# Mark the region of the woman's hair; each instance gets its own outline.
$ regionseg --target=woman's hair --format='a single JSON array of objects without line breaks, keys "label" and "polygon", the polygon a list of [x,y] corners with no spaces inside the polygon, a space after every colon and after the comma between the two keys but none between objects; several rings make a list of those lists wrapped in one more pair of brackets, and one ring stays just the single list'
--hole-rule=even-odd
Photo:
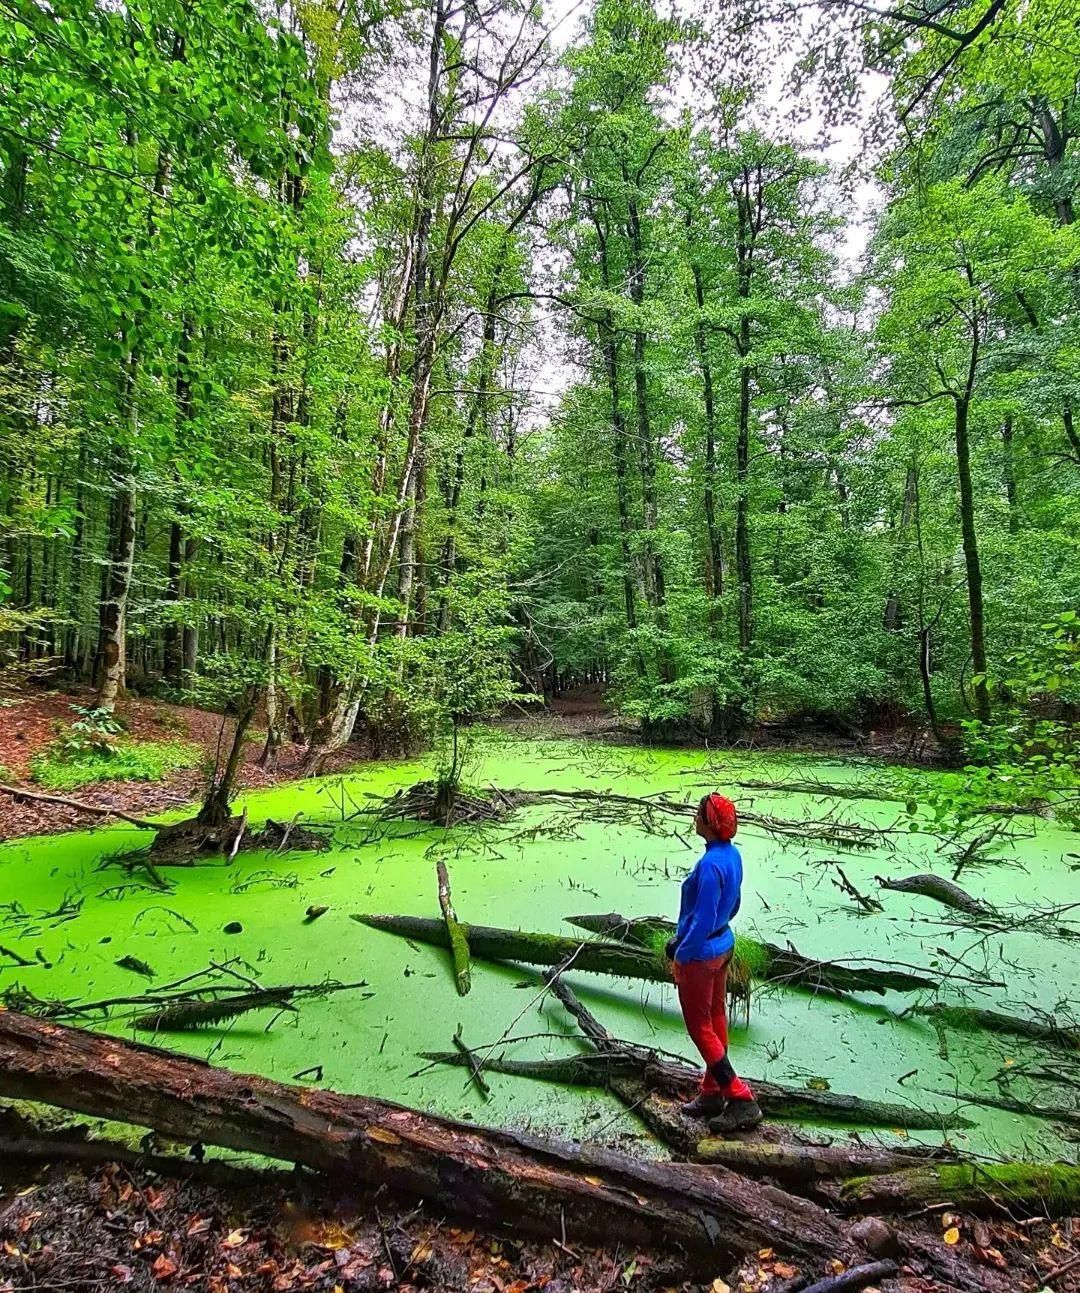
[{"label": "woman's hair", "polygon": [[717,793],[704,795],[700,802],[698,812],[701,820],[711,834],[722,841],[731,841],[737,833],[738,821],[735,804],[729,799]]}]

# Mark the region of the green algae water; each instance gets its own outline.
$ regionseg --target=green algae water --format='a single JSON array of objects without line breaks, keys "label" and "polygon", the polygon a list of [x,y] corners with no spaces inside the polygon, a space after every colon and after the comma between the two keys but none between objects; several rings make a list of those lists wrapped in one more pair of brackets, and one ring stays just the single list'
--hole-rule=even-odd
[{"label": "green algae water", "polygon": [[[636,1121],[603,1092],[569,1089],[492,1073],[486,1101],[458,1068],[426,1068],[418,1053],[448,1049],[460,1024],[465,1042],[519,1058],[549,1058],[579,1049],[574,1029],[558,1004],[542,998],[536,972],[475,961],[471,995],[458,998],[447,954],[355,923],[351,912],[439,916],[434,864],[446,860],[461,921],[574,934],[563,918],[584,912],[675,915],[679,881],[699,852],[683,821],[667,817],[653,834],[625,811],[547,804],[520,811],[496,827],[425,828],[408,821],[378,828],[358,809],[431,773],[430,765],[411,763],[363,765],[353,773],[242,795],[252,820],[303,818],[326,825],[331,845],[323,852],[241,853],[235,863],[170,869],[171,894],[123,886],[132,879],[108,860],[148,839],[145,833],[121,825],[0,846],[0,943],[32,963],[28,968],[0,955],[0,992],[20,987],[41,998],[89,1000],[151,991],[154,983],[115,962],[128,957],[147,964],[160,985],[231,959],[263,985],[366,980],[366,987],[302,1002],[296,1015],[261,1011],[200,1032],[163,1034],[157,1041],[220,1064],[286,1081],[321,1067],[322,1086],[389,1099],[458,1118],[609,1141],[643,1136]],[[939,838],[911,831],[897,801],[731,789],[740,780],[809,780],[863,786],[882,780],[872,767],[760,756],[615,747],[589,741],[531,740],[487,732],[476,740],[470,778],[478,787],[583,789],[695,799],[709,789],[727,790],[745,810],[796,821],[830,816],[887,830],[882,846],[852,852],[808,838],[778,838],[751,824],[740,828],[745,878],[740,930],[819,958],[894,961],[939,975],[953,973],[940,1000],[1020,1013],[1068,1008],[1080,985],[1080,943],[1019,931],[996,936],[963,924],[937,902],[901,893],[880,893],[885,911],[864,916],[833,884],[836,860],[861,892],[876,893],[875,877],[950,870]],[[1004,1035],[937,1031],[923,1018],[902,1013],[922,998],[896,994],[838,999],[758,984],[749,1025],[734,1020],[731,1053],[739,1071],[781,1082],[952,1111],[956,1101],[934,1092],[981,1092],[1064,1106],[1076,1088],[1026,1079],[1032,1069],[1059,1073],[1064,1059]],[[1078,837],[1046,822],[1023,823],[989,866],[964,873],[963,884],[1001,910],[1068,902],[1077,892]],[[672,987],[569,973],[574,989],[614,1034],[691,1057]],[[1044,1120],[968,1105],[961,1110],[976,1126],[951,1137],[969,1151],[998,1156],[1076,1158],[1065,1129]],[[153,1041],[117,1013],[105,1026],[115,1033]],[[303,919],[309,905],[330,908],[313,923]]]}]

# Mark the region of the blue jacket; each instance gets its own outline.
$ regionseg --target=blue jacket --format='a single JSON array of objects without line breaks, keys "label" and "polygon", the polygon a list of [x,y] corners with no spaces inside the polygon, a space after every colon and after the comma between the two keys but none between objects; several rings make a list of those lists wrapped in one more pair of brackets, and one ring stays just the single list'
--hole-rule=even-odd
[{"label": "blue jacket", "polygon": [[[743,870],[740,852],[733,843],[725,841],[708,842],[703,855],[682,883],[679,919],[676,932],[674,958],[679,963],[710,960],[725,956],[733,950],[735,939],[729,923],[739,911]],[[718,936],[709,937],[719,930],[725,931]]]}]

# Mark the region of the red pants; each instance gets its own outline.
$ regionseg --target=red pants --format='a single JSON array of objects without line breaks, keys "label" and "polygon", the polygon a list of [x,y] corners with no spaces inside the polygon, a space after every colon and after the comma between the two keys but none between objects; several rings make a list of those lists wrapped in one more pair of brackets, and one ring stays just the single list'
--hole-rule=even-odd
[{"label": "red pants", "polygon": [[749,1096],[749,1089],[737,1078],[738,1090],[724,1091],[711,1072],[712,1066],[724,1059],[728,1044],[728,1029],[726,1013],[726,986],[730,955],[722,958],[674,965],[674,973],[680,1005],[689,1035],[705,1061],[706,1069],[701,1088],[704,1094],[722,1094],[743,1098],[743,1089]]}]

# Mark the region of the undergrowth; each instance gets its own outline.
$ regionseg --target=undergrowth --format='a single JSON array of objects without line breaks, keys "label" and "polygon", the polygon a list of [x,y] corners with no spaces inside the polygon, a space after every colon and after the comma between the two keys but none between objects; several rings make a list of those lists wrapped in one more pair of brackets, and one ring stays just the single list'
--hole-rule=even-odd
[{"label": "undergrowth", "polygon": [[176,770],[197,766],[201,758],[199,746],[180,740],[156,741],[132,741],[122,740],[106,751],[95,749],[66,753],[55,744],[33,757],[30,764],[32,779],[46,789],[64,791],[106,781],[157,781]]}]

